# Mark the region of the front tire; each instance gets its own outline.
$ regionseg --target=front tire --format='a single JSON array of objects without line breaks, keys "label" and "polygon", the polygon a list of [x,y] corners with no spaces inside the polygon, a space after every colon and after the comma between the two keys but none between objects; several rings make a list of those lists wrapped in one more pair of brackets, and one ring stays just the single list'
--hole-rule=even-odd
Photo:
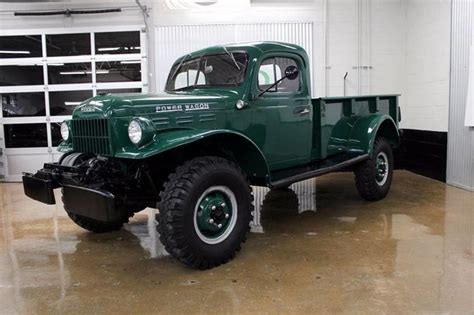
[{"label": "front tire", "polygon": [[[75,223],[82,228],[95,233],[102,233],[114,231],[122,229],[123,224],[128,222],[130,215],[125,215],[121,218],[113,221],[100,221],[87,217],[76,214],[70,210],[63,197],[62,198],[63,204],[66,211],[71,220]],[[63,154],[58,163],[64,166],[75,166],[80,164],[88,160],[91,156],[90,154],[77,152]]]},{"label": "front tire", "polygon": [[120,230],[122,228],[123,224],[128,222],[128,217],[115,221],[111,221],[105,222],[96,220],[76,214],[71,212],[66,209],[67,214],[71,219],[73,221],[79,226],[89,231],[96,233],[102,233]]},{"label": "front tire", "polygon": [[375,140],[373,151],[371,158],[361,163],[355,170],[355,180],[357,189],[361,197],[370,201],[375,201],[383,199],[387,194],[391,185],[394,165],[392,148],[386,139],[380,137]]},{"label": "front tire", "polygon": [[250,228],[249,224],[252,219],[253,208],[251,191],[244,174],[236,164],[228,160],[217,157],[200,157],[191,160],[180,166],[169,177],[160,195],[159,210],[157,217],[160,240],[171,255],[186,265],[201,269],[211,268],[227,262],[234,257],[244,241]]}]

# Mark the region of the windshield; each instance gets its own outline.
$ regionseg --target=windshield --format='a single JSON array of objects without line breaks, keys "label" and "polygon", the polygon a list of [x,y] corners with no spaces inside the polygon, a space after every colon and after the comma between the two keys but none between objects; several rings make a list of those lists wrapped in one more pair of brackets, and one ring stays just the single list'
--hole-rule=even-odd
[{"label": "windshield", "polygon": [[232,87],[238,86],[243,82],[247,65],[248,57],[246,53],[239,52],[207,55],[187,60],[185,56],[182,61],[172,67],[166,86],[166,91],[176,91],[194,88],[221,87],[231,86]]}]

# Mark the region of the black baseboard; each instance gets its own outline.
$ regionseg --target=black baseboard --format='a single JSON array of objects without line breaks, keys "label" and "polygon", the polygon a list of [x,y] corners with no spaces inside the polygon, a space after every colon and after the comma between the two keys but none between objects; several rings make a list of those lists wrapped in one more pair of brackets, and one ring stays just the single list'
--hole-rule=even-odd
[{"label": "black baseboard", "polygon": [[418,174],[432,178],[446,183],[447,140],[447,132],[428,131],[424,130],[402,129],[401,146],[395,153],[395,167],[408,170]]}]

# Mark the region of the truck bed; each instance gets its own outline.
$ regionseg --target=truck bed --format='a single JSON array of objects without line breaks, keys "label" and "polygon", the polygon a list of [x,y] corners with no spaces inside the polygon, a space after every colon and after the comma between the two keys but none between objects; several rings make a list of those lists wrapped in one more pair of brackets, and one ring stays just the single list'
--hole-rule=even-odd
[{"label": "truck bed", "polygon": [[357,139],[366,139],[371,127],[370,122],[390,117],[397,127],[400,120],[400,113],[398,107],[398,94],[388,95],[354,96],[350,97],[328,97],[312,99],[313,111],[313,127],[311,161],[306,165],[288,169],[279,170],[271,174],[273,187],[284,187],[294,182],[326,174],[332,172],[346,169],[369,158],[369,152],[358,148]]},{"label": "truck bed", "polygon": [[398,94],[391,95],[352,96],[346,97],[325,97],[312,99],[313,109],[313,159],[323,159],[344,152],[348,145],[352,128],[357,120],[365,116],[374,115],[389,115],[397,125],[400,120],[400,113],[398,109]]}]

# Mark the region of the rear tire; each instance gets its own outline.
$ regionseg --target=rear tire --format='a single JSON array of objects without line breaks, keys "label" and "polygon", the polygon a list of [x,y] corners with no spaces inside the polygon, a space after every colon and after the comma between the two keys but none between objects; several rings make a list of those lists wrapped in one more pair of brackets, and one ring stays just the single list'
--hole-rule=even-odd
[{"label": "rear tire", "polygon": [[392,148],[386,139],[380,137],[375,140],[373,151],[371,158],[358,165],[354,172],[355,174],[355,180],[357,189],[361,197],[370,201],[375,201],[383,199],[387,194],[391,185],[394,165]]},{"label": "rear tire", "polygon": [[233,258],[245,240],[250,227],[253,208],[251,191],[245,176],[236,164],[223,158],[210,156],[192,159],[176,169],[168,178],[160,195],[160,201],[157,206],[159,210],[157,217],[160,239],[169,253],[181,262],[192,267],[202,269],[212,268],[227,262]]}]

